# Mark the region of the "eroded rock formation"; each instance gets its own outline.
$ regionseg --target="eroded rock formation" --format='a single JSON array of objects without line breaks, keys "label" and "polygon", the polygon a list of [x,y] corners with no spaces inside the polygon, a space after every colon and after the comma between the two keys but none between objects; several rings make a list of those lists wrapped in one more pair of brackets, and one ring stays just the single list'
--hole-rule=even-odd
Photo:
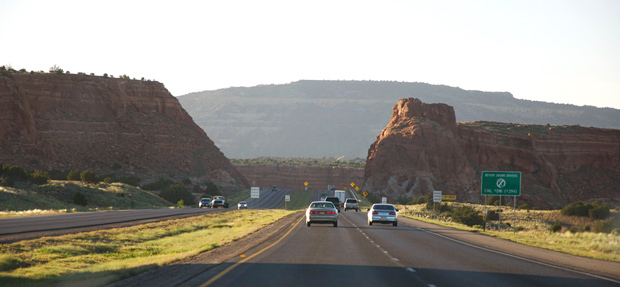
[{"label": "eroded rock formation", "polygon": [[160,82],[108,78],[82,75],[32,74],[19,74],[11,77],[0,77],[0,162],[14,164],[31,169],[90,169],[102,174],[109,173],[138,176],[145,180],[157,179],[161,176],[170,177],[189,177],[196,180],[208,180],[235,185],[244,184],[244,179],[232,166],[229,161],[198,126]]},{"label": "eroded rock formation", "polygon": [[620,201],[620,130],[581,127],[577,126],[523,125],[488,122],[456,123],[453,107],[443,104],[425,104],[416,98],[400,99],[394,107],[390,122],[369,149],[364,178],[364,188],[393,199],[422,196],[439,189],[445,194],[456,194],[459,201],[481,202],[480,181],[481,171],[522,171],[522,194],[519,198],[519,202],[527,202],[540,206],[558,207],[569,202],[599,200]]}]

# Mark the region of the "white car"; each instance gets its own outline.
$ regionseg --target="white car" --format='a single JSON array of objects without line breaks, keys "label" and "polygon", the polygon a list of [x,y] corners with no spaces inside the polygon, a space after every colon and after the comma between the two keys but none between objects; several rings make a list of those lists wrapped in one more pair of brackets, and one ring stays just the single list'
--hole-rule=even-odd
[{"label": "white car", "polygon": [[398,223],[398,213],[397,215],[398,210],[391,204],[373,204],[371,208],[368,211],[368,225],[371,225],[376,222],[386,224],[392,223],[395,227]]},{"label": "white car", "polygon": [[238,209],[247,209],[247,207],[248,207],[246,202],[244,201],[240,201],[238,204]]},{"label": "white car", "polygon": [[312,223],[320,223],[333,224],[334,227],[337,227],[338,219],[338,212],[336,208],[332,202],[324,201],[315,201],[310,204],[306,210],[306,224],[309,228]]}]

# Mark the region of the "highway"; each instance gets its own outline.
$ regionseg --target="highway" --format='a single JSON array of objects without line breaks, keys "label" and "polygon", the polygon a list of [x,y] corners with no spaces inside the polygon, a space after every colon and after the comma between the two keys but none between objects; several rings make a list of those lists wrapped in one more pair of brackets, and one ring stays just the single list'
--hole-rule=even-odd
[{"label": "highway", "polygon": [[[201,215],[210,212],[219,212],[237,209],[236,205],[229,205],[229,209],[194,208],[172,209],[158,209],[124,210],[96,212],[79,212],[62,214],[42,215],[0,218],[0,242],[9,242],[46,236],[95,230],[114,227],[134,225],[170,219]],[[261,191],[259,199],[248,198],[249,208],[258,209],[281,208],[284,204],[284,195],[292,193],[287,189],[280,189],[276,191],[266,189]]]},{"label": "highway", "polygon": [[[619,286],[619,279],[620,263],[601,261],[527,247],[506,241],[475,234],[484,240],[496,241],[519,246],[524,254],[536,254],[546,261],[556,261],[558,265],[490,249],[460,240],[459,236],[472,236],[471,232],[457,231],[409,219],[402,218],[398,227],[387,225],[366,226],[366,213],[349,211],[341,214],[338,227],[323,225],[306,227],[300,215],[294,225],[267,241],[228,261],[210,268],[200,274],[187,274],[188,280],[181,282],[176,286],[404,286],[602,286]],[[590,274],[587,270],[573,271],[571,264],[581,264],[592,265],[584,268],[612,273],[607,276]],[[161,278],[145,284],[156,286],[155,282],[166,282],[164,285],[174,286]]]}]

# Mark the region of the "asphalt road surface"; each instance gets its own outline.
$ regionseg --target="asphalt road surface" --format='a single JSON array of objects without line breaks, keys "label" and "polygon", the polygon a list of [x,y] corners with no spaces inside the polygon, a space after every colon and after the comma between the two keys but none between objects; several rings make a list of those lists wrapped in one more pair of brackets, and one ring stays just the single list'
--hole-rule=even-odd
[{"label": "asphalt road surface", "polygon": [[[215,266],[198,275],[194,274],[180,286],[409,286],[620,286],[620,263],[585,258],[524,246],[499,239],[437,226],[402,217],[398,227],[377,224],[368,227],[365,212],[347,212],[341,214],[338,227],[327,225],[305,226],[304,221],[300,216],[294,225],[271,239],[226,262]],[[516,249],[507,253],[491,249],[494,244],[505,245],[506,249]],[[483,242],[472,244],[472,236]]]}]

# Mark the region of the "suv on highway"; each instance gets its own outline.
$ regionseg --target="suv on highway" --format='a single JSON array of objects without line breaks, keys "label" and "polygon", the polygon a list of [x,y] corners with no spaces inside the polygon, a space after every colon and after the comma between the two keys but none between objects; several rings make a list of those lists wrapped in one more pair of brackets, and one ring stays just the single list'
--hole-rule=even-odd
[{"label": "suv on highway", "polygon": [[228,202],[226,201],[224,196],[214,196],[212,201],[211,204],[211,208],[216,208],[220,207],[227,208],[229,207]]},{"label": "suv on highway", "polygon": [[201,208],[206,207],[211,207],[211,198],[202,198],[199,203],[199,207]]},{"label": "suv on highway", "polygon": [[325,198],[325,202],[326,201],[332,202],[340,214],[341,209],[340,208],[340,201],[338,197],[332,196],[328,196]]},{"label": "suv on highway", "polygon": [[357,199],[353,198],[347,198],[344,203],[344,210],[346,213],[347,209],[353,209],[357,212],[359,212],[359,207]]}]

